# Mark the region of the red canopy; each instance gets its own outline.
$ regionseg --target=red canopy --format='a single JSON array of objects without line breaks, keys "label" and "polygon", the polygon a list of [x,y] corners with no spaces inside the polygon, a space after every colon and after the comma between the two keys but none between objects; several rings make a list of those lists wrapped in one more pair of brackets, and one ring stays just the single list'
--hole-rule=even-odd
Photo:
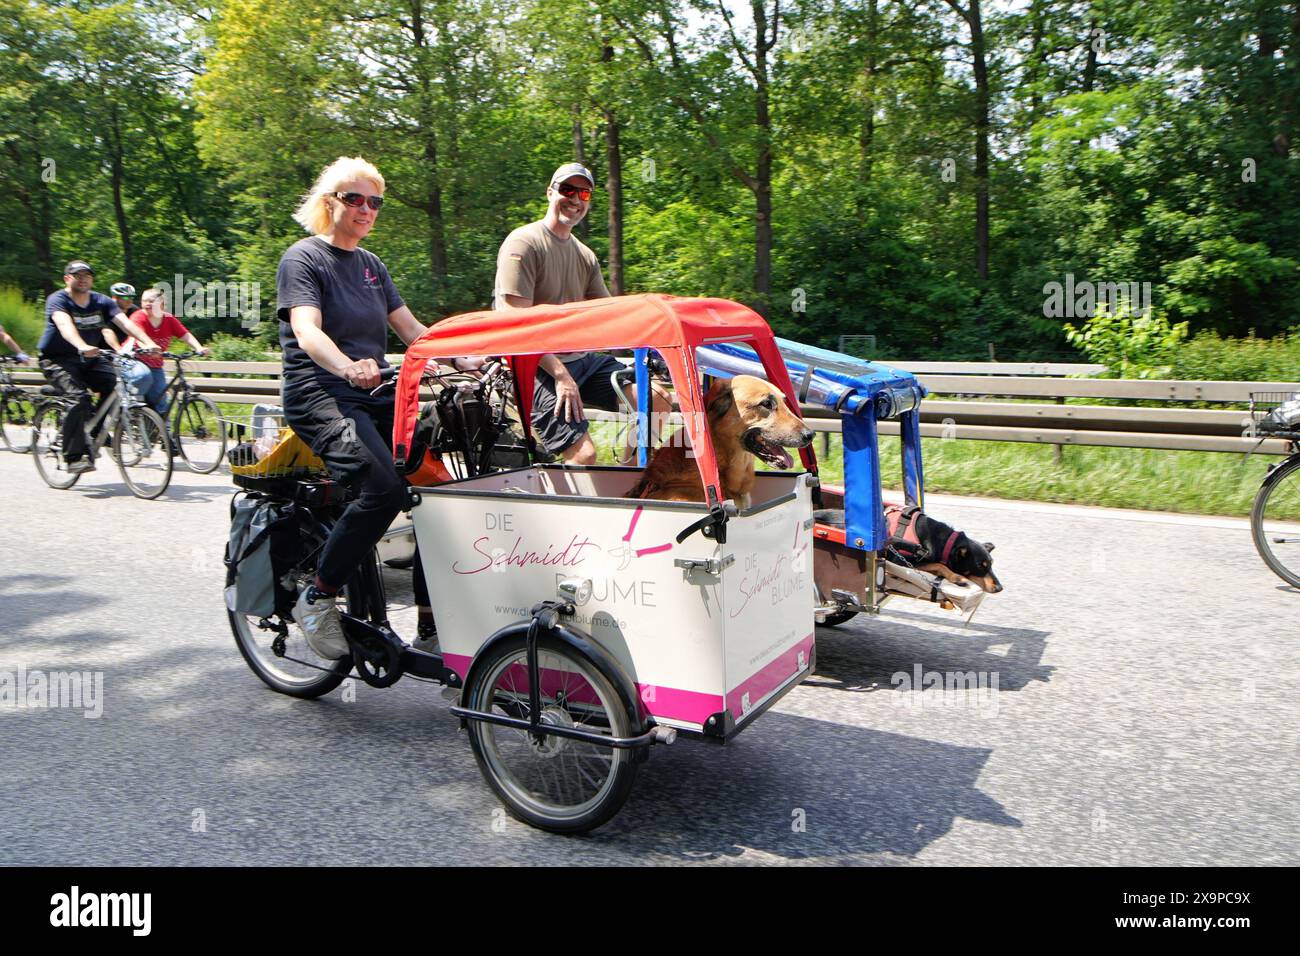
[{"label": "red canopy", "polygon": [[719,298],[682,298],[654,293],[533,307],[469,313],[439,321],[407,348],[397,383],[393,443],[397,458],[406,457],[419,413],[419,382],[430,359],[470,355],[507,356],[514,371],[524,428],[529,428],[537,365],[542,354],[649,347],[658,350],[668,366],[710,503],[722,501],[716,461],[706,423],[694,352],[696,346],[720,342],[743,342],[756,350],[770,381],[784,392],[790,409],[799,412],[796,395],[768,324],[753,311],[737,303]]}]

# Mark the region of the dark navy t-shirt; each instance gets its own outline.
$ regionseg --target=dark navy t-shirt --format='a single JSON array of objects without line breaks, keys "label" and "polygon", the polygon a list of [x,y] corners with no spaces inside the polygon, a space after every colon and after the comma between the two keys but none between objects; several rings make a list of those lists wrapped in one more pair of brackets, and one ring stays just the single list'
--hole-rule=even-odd
[{"label": "dark navy t-shirt", "polygon": [[404,304],[380,258],[365,249],[343,250],[317,237],[308,237],[294,244],[282,255],[277,274],[277,314],[281,322],[280,339],[283,352],[283,382],[286,389],[314,382],[333,394],[355,397],[357,393],[345,380],[316,364],[299,344],[289,321],[292,306],[313,306],[321,310],[323,330],[344,354],[355,361],[369,358],[386,368],[387,316]]},{"label": "dark navy t-shirt", "polygon": [[46,325],[38,346],[40,357],[53,358],[77,357],[78,350],[61,335],[54,323],[53,316],[55,312],[65,312],[71,317],[79,333],[88,346],[107,348],[102,332],[113,319],[121,315],[121,311],[117,304],[108,296],[92,291],[85,306],[78,305],[67,290],[60,290],[47,297],[45,309]]}]

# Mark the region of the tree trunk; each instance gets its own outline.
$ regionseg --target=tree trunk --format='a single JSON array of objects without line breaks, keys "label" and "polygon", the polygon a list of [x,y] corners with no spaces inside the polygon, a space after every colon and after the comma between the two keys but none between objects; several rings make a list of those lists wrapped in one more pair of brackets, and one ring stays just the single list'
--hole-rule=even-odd
[{"label": "tree trunk", "polygon": [[981,281],[989,278],[989,150],[990,124],[990,95],[986,53],[979,0],[970,0],[969,19],[974,76],[976,85],[976,109],[975,124],[976,130],[975,153],[976,220],[975,226],[977,276]]},{"label": "tree trunk", "polygon": [[429,258],[435,301],[437,301],[438,290],[444,287],[447,274],[447,251],[444,219],[442,205],[441,189],[438,183],[438,158],[437,139],[432,129],[425,129],[425,137],[424,155],[427,163],[429,187],[428,200],[424,207],[429,224]]},{"label": "tree trunk", "polygon": [[758,133],[758,146],[755,179],[755,252],[754,291],[756,298],[755,310],[765,318],[770,315],[772,230],[772,134],[769,104],[769,81],[767,57],[767,18],[764,0],[751,0],[755,29],[755,123]]},{"label": "tree trunk", "polygon": [[1040,116],[1042,103],[1042,95],[1040,86],[1045,72],[1046,60],[1046,52],[1044,43],[1045,21],[1045,12],[1043,8],[1043,0],[1032,0],[1030,8],[1031,32],[1031,45],[1028,59],[1029,69],[1028,81],[1030,85],[1030,110],[1028,126],[1032,126]]},{"label": "tree trunk", "polygon": [[110,108],[107,144],[109,149],[110,175],[114,212],[123,251],[123,273],[126,281],[133,281],[135,277],[135,269],[131,236],[124,206],[123,194],[124,174],[122,133],[118,105],[114,102]]},{"label": "tree trunk", "polygon": [[33,240],[38,266],[41,271],[41,286],[42,294],[47,296],[55,291],[54,277],[57,275],[52,253],[51,234],[52,212],[51,191],[47,188],[40,190],[38,225],[33,232]]},{"label": "tree trunk", "polygon": [[[23,209],[36,267],[40,270],[42,295],[47,296],[53,292],[54,267],[52,263],[49,232],[49,188],[38,189],[39,205],[33,198],[32,191],[21,178],[14,178],[13,190]],[[4,144],[14,170],[20,176],[27,165],[14,141],[10,140]],[[39,155],[39,147],[34,154]]]},{"label": "tree trunk", "polygon": [[863,67],[863,82],[864,86],[863,105],[863,122],[859,132],[860,179],[864,183],[870,182],[872,173],[875,125],[875,87],[877,64],[878,26],[878,0],[869,0],[867,14],[866,60]]},{"label": "tree trunk", "polygon": [[609,289],[615,295],[624,295],[623,240],[623,214],[621,148],[619,123],[614,113],[607,109],[604,113],[607,161],[606,178],[606,187],[608,206],[608,236],[609,244],[608,265]]},{"label": "tree trunk", "polygon": [[415,64],[420,90],[419,120],[423,137],[423,154],[428,187],[426,199],[408,203],[424,211],[429,225],[428,246],[430,271],[435,303],[440,289],[444,289],[447,275],[447,249],[440,183],[438,138],[434,122],[433,95],[430,73],[432,65],[425,51],[428,46],[424,20],[424,8],[421,0],[412,0],[410,28],[416,52]]},{"label": "tree trunk", "polygon": [[1082,80],[1082,92],[1090,92],[1094,89],[1098,60],[1097,41],[1099,37],[1095,32],[1097,28],[1097,21],[1094,17],[1089,19],[1089,26],[1087,36],[1087,51]]},{"label": "tree trunk", "polygon": [[[573,131],[574,155],[574,161],[589,169],[585,150],[584,135],[581,112],[581,104],[575,102],[572,107],[573,119],[572,127]],[[589,235],[589,217],[584,217],[578,225],[578,233],[580,238],[586,240]]]},{"label": "tree trunk", "polygon": [[[609,245],[608,262],[609,288],[613,295],[623,295],[625,291],[623,253],[623,213],[621,135],[619,120],[613,109],[605,105],[602,109],[604,121],[606,152],[607,229]],[[614,46],[606,39],[602,46],[601,63],[608,64],[614,60]]]}]

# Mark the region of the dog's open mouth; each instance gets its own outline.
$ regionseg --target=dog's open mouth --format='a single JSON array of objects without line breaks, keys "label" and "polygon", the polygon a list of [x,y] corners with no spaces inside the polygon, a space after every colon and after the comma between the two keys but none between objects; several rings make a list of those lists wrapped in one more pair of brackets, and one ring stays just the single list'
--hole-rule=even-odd
[{"label": "dog's open mouth", "polygon": [[782,446],[766,440],[762,437],[760,428],[753,428],[746,432],[743,439],[743,444],[745,448],[765,463],[780,470],[786,470],[793,466],[793,458]]}]

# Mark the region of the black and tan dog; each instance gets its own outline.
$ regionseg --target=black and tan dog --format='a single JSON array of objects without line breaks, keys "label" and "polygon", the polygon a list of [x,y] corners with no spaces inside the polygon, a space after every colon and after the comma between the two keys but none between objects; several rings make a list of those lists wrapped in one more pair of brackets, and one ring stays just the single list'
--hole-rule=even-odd
[{"label": "black and tan dog", "polygon": [[[963,586],[974,583],[987,593],[998,593],[1004,589],[992,570],[993,543],[978,541],[927,515],[918,508],[904,508],[894,505],[886,505],[885,514],[890,540],[891,559]],[[818,523],[841,529],[845,527],[845,512],[836,508],[814,511],[814,519]]]},{"label": "black and tan dog", "polygon": [[[794,461],[785,448],[802,448],[810,444],[814,433],[788,408],[784,395],[772,384],[753,376],[739,375],[729,380],[717,379],[705,397],[705,409],[717,461],[723,496],[734,501],[741,510],[749,507],[755,479],[755,457],[779,469],[789,469]],[[657,450],[638,483],[625,497],[674,501],[705,501],[705,492],[696,462],[688,457],[682,434],[678,434],[670,444]]]}]

